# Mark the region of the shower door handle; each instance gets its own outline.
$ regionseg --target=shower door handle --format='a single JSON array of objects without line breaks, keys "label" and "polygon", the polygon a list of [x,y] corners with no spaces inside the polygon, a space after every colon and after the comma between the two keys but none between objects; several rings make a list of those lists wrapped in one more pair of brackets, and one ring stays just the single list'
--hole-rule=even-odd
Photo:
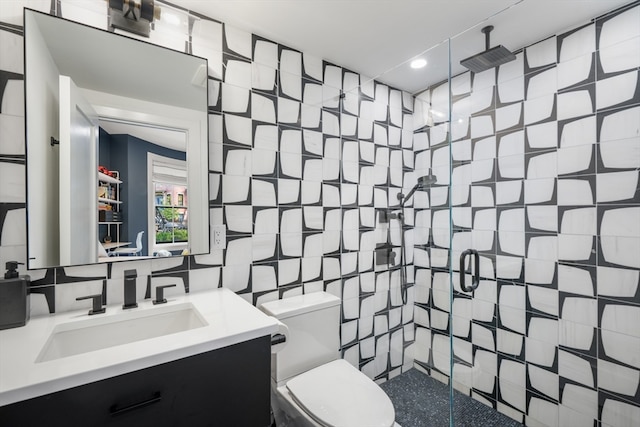
[{"label": "shower door handle", "polygon": [[[460,276],[460,283],[461,287],[464,292],[470,292],[474,290],[478,287],[479,283],[479,260],[480,260],[478,251],[473,249],[468,249],[462,253],[460,257],[460,266],[459,270]],[[465,283],[465,259],[467,255],[473,255],[474,259],[474,268],[471,285],[467,286]]]}]

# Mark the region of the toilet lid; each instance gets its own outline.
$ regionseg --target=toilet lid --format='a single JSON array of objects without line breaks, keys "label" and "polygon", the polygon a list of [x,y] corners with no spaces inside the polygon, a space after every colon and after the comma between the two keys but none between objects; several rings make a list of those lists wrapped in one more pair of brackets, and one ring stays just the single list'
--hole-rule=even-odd
[{"label": "toilet lid", "polygon": [[362,426],[375,427],[389,427],[393,425],[395,416],[394,408],[390,400],[383,390],[374,382],[347,362],[340,359],[310,370],[288,381],[286,386],[296,402],[310,415],[317,421],[328,427]]}]

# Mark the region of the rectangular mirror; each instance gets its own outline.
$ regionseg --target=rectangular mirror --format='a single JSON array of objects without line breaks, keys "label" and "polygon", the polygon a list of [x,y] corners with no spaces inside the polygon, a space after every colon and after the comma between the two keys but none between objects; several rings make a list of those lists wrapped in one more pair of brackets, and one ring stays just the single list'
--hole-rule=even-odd
[{"label": "rectangular mirror", "polygon": [[89,264],[133,259],[131,257],[172,256],[209,253],[207,70],[207,61],[203,59],[31,10],[25,9],[24,17],[25,41],[25,98],[26,120],[28,269]]}]

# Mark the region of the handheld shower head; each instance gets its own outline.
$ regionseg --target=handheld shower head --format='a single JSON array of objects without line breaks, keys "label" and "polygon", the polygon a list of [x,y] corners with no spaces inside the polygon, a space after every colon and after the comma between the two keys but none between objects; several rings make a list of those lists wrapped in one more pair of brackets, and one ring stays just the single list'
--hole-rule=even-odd
[{"label": "handheld shower head", "polygon": [[400,192],[397,196],[400,202],[400,206],[404,206],[404,205],[411,197],[417,190],[425,191],[431,186],[437,183],[437,177],[433,174],[430,167],[427,175],[419,177],[416,184],[410,191],[406,196]]}]

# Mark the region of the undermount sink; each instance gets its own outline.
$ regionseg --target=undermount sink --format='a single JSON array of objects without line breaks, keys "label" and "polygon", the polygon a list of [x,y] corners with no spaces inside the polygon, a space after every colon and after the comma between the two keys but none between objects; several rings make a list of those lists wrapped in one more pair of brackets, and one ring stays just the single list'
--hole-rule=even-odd
[{"label": "undermount sink", "polygon": [[122,312],[114,315],[105,315],[74,322],[70,322],[58,325],[53,329],[37,358],[36,363],[44,362],[116,346],[186,331],[209,325],[194,306],[190,303],[179,304],[142,310]]}]

